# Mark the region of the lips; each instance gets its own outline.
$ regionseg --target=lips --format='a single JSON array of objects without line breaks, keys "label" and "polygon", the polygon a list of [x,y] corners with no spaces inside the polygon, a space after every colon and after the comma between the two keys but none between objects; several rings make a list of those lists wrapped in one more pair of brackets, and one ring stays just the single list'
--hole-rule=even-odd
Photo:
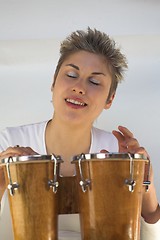
[{"label": "lips", "polygon": [[68,103],[72,104],[76,106],[87,106],[87,104],[81,100],[77,99],[67,98],[64,100]]}]

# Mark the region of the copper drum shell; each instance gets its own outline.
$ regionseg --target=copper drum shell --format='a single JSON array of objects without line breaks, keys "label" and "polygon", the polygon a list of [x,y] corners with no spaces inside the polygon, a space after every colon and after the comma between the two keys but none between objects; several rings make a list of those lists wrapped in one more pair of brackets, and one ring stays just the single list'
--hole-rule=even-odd
[{"label": "copper drum shell", "polygon": [[[134,191],[131,192],[125,183],[126,179],[130,179],[131,162],[128,154],[114,154],[105,153],[101,154],[84,154],[74,157],[72,163],[76,164],[77,184],[79,185],[78,190],[79,207],[81,230],[81,240],[116,240],[114,239],[122,240],[140,240],[140,222],[144,175],[144,171],[146,160],[140,155],[133,156],[132,165],[133,177],[135,182]],[[90,183],[83,192],[79,183],[82,182],[82,177],[87,182],[89,179]]]},{"label": "copper drum shell", "polygon": [[[48,155],[37,155],[33,156],[13,157],[9,165],[11,178],[13,183],[15,182],[19,185],[17,191],[16,189],[13,196],[8,194],[9,198],[9,202],[14,236],[14,240],[29,240],[33,239],[44,240],[58,240],[58,203],[57,192],[54,193],[52,188],[48,184],[48,180],[53,179],[55,163],[52,160],[52,156]],[[7,184],[10,184],[6,166],[5,165],[8,160],[5,158],[4,165],[5,176]],[[59,166],[62,159],[58,159],[56,165],[57,175],[57,181],[58,179]]]}]

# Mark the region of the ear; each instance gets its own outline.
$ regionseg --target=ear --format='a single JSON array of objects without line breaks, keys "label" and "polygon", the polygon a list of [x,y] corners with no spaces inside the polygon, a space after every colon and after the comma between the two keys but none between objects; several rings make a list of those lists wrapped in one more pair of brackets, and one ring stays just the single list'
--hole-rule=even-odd
[{"label": "ear", "polygon": [[106,110],[110,108],[114,99],[115,95],[115,91],[106,102],[105,107],[104,105],[104,109],[106,109]]}]

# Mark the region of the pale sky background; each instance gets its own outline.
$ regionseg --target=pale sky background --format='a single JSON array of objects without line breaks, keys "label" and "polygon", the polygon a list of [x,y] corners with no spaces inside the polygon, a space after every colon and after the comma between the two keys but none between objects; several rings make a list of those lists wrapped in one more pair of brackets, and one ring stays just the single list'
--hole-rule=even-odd
[{"label": "pale sky background", "polygon": [[102,115],[96,122],[96,126],[111,131],[119,125],[123,125],[129,128],[139,140],[142,146],[145,146],[151,156],[155,177],[155,181],[158,197],[160,202],[160,173],[159,175],[160,163],[159,151],[160,149],[160,141],[159,137],[160,133],[160,63],[160,0],[154,0],[87,0],[83,1],[77,0],[60,0],[56,1],[52,0],[30,0],[26,1],[22,0],[0,0],[0,115],[0,130],[8,126],[13,126],[42,121],[52,117],[53,108],[50,102],[51,98],[50,88],[54,71],[59,54],[59,46],[61,41],[72,31],[79,29],[86,29],[88,26],[96,28],[105,32],[114,38],[128,59],[129,68],[126,73],[124,82],[119,86],[115,100],[112,107],[109,111],[105,111]]}]

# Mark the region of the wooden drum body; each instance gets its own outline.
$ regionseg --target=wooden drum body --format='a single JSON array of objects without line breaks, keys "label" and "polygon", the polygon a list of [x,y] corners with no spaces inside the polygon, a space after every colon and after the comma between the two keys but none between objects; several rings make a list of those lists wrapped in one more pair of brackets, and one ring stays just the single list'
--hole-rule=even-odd
[{"label": "wooden drum body", "polygon": [[143,187],[144,173],[146,159],[143,159],[142,155],[136,154],[132,156],[129,154],[121,154],[100,153],[96,154],[84,154],[74,157],[72,163],[76,164],[77,184],[80,184],[78,192],[81,227],[82,240],[139,240],[140,234],[140,226],[141,208]]},{"label": "wooden drum body", "polygon": [[4,165],[5,176],[9,191],[9,200],[14,236],[14,240],[29,240],[33,239],[44,240],[58,240],[58,205],[57,193],[59,170],[59,165],[62,160],[51,155],[35,155],[33,156],[13,157],[8,159],[4,159],[3,165]]}]

